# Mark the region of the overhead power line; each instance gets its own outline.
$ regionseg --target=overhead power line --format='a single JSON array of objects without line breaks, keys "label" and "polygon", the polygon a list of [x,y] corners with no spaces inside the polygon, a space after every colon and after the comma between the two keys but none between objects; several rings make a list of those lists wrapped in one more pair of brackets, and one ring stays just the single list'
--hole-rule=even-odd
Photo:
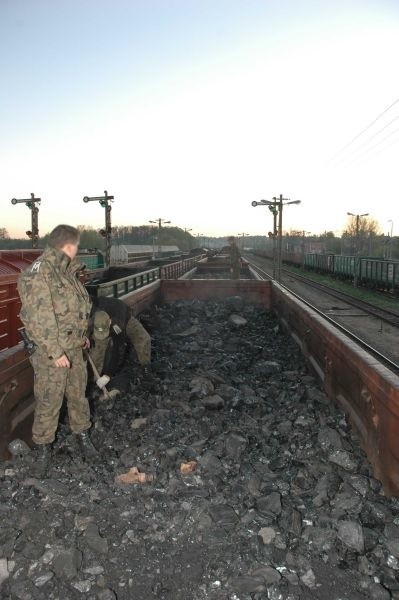
[{"label": "overhead power line", "polygon": [[357,164],[359,165],[356,166],[360,166],[368,162],[377,155],[387,150],[394,145],[398,143],[399,143],[399,137],[394,140],[385,146],[384,146],[375,152],[370,156],[366,157],[364,161]]},{"label": "overhead power line", "polygon": [[360,160],[366,156],[376,148],[377,148],[384,142],[393,135],[397,133],[399,133],[399,129],[398,128],[393,130],[377,142],[370,147],[361,152],[353,157],[349,162],[349,164],[351,164],[356,163],[360,158]]},{"label": "overhead power line", "polygon": [[386,108],[371,122],[359,133],[354,137],[334,155],[331,160],[334,160],[343,152],[349,147],[367,131],[383,116],[394,106],[399,102],[399,98],[398,98]]},{"label": "overhead power line", "polygon": [[[355,155],[359,153],[362,148],[368,144],[394,123],[396,121],[399,119],[399,115],[395,117],[379,130],[369,138],[363,142],[349,154],[341,158],[339,162],[346,162],[350,159]],[[369,147],[366,151],[370,150]],[[371,148],[375,147],[373,145]]]}]

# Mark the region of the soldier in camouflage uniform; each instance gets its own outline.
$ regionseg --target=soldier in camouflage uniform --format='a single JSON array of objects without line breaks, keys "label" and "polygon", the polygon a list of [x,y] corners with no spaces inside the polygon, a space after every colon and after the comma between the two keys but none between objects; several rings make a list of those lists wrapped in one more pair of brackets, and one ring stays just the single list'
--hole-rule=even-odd
[{"label": "soldier in camouflage uniform", "polygon": [[125,303],[118,299],[103,297],[93,298],[93,306],[90,330],[91,334],[90,343],[90,355],[101,377],[95,381],[97,386],[102,391],[109,383],[109,394],[114,398],[132,380],[131,363],[127,360],[130,350],[134,349],[138,361],[141,366],[146,367],[151,362],[151,337],[140,322],[132,316],[131,310]]},{"label": "soldier in camouflage uniform", "polygon": [[230,263],[231,279],[240,279],[241,255],[239,250],[235,242],[235,238],[232,236],[228,238],[230,248],[229,251],[230,259]]},{"label": "soldier in camouflage uniform", "polygon": [[29,337],[36,347],[30,358],[34,371],[34,390],[36,402],[32,435],[33,442],[37,445],[37,456],[39,468],[45,474],[51,455],[51,444],[54,440],[64,395],[67,400],[70,427],[77,436],[80,446],[86,457],[93,457],[97,453],[89,438],[88,431],[91,425],[89,405],[85,395],[87,380],[87,370],[83,355],[83,348],[88,347],[89,341],[86,335],[91,304],[87,291],[79,280],[79,275],[82,265],[76,258],[79,241],[79,230],[67,225],[59,225],[49,235],[48,246],[40,257],[25,271],[21,273],[18,283],[18,289],[22,304],[20,316]]}]

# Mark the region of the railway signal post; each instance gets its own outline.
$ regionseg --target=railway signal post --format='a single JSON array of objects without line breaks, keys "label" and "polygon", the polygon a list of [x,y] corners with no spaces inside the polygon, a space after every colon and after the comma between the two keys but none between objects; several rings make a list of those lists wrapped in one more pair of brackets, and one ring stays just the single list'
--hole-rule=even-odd
[{"label": "railway signal post", "polygon": [[278,202],[279,225],[278,226],[278,258],[277,262],[278,268],[277,275],[277,279],[280,283],[281,279],[282,257],[282,242],[283,220],[283,206],[295,204],[300,204],[302,200],[298,200],[290,201],[289,199],[283,198],[283,194],[280,194]]},{"label": "railway signal post", "polygon": [[277,219],[278,211],[277,202],[277,198],[273,197],[273,201],[263,200],[259,201],[254,201],[251,203],[253,207],[259,206],[267,206],[273,215],[273,231],[268,234],[273,241],[273,279],[276,279],[276,275],[277,251]]},{"label": "railway signal post", "polygon": [[104,237],[106,241],[105,264],[106,268],[110,267],[111,236],[112,235],[111,216],[111,212],[112,208],[110,204],[114,199],[114,196],[109,196],[106,190],[104,192],[104,196],[96,197],[90,197],[86,196],[83,198],[83,202],[86,203],[93,201],[98,201],[105,210],[105,229],[101,229],[99,233]]},{"label": "railway signal post", "polygon": [[[282,240],[283,206],[294,204],[300,204],[302,200],[297,200],[291,201],[285,198],[280,194],[279,198],[273,196],[273,201],[264,200],[252,202],[252,206],[267,205],[273,214],[273,232],[271,236],[273,239],[273,278],[280,282],[281,280],[282,250]],[[277,226],[277,215],[278,217],[278,229]],[[276,246],[277,244],[277,253],[276,251]],[[278,258],[276,260],[276,253]],[[276,240],[279,242],[276,244]]]},{"label": "railway signal post", "polygon": [[241,237],[241,242],[242,252],[244,252],[245,241],[245,237],[251,235],[243,232],[242,233],[238,233],[237,236]]},{"label": "railway signal post", "polygon": [[41,203],[41,198],[35,198],[34,193],[31,193],[31,198],[25,199],[19,199],[13,198],[10,202],[15,205],[19,203],[25,203],[27,207],[31,210],[31,230],[26,231],[26,235],[31,238],[32,244],[32,248],[38,248],[39,233],[38,222],[38,217],[39,209],[37,205]]}]

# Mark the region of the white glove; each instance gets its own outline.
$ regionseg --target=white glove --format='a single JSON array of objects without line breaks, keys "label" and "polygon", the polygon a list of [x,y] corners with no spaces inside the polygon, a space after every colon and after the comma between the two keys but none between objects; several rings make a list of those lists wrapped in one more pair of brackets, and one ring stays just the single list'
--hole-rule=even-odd
[{"label": "white glove", "polygon": [[96,384],[100,390],[104,389],[104,388],[108,383],[110,381],[110,377],[106,375],[104,375],[99,378],[99,379],[96,380]]}]

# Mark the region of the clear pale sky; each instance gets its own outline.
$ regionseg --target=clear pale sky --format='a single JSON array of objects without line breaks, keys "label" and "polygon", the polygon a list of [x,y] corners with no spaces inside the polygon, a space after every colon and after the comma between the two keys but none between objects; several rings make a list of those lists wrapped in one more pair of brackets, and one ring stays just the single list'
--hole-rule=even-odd
[{"label": "clear pale sky", "polygon": [[388,231],[388,218],[395,221],[395,233],[399,233],[399,102],[343,152],[338,152],[398,97],[399,7],[398,0],[108,0],[0,0],[0,118],[1,212],[0,225],[21,236],[30,225],[28,208],[9,204],[12,197],[41,196],[40,227],[42,234],[60,222],[103,226],[103,211],[98,204],[82,204],[83,195],[114,194],[113,224],[141,224],[160,216],[207,236],[243,232],[257,235],[270,229],[271,214],[263,208],[251,208],[250,202],[282,193],[287,197],[302,200],[302,205],[286,208],[284,226],[318,233],[327,229],[339,232],[346,223],[346,212],[369,212]]}]

